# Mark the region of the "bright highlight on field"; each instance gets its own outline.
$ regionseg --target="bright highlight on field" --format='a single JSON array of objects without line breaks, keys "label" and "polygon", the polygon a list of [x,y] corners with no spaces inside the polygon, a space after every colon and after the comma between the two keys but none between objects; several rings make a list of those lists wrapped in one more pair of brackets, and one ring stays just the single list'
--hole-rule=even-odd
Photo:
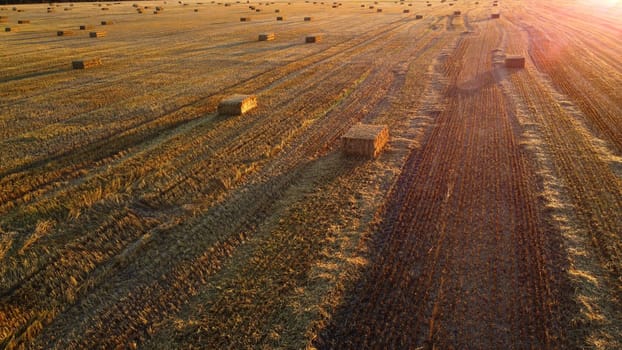
[{"label": "bright highlight on field", "polygon": [[622,9],[619,1],[529,0],[381,0],[165,1],[0,4],[0,349],[569,349],[622,349],[622,94]]}]

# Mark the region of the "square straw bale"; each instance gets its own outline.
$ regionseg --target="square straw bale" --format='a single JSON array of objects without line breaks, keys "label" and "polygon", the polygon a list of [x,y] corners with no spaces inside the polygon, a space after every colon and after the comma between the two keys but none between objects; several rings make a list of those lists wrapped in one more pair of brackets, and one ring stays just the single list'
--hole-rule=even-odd
[{"label": "square straw bale", "polygon": [[348,155],[359,156],[370,158],[375,158],[379,155],[389,138],[388,126],[384,125],[373,125],[360,123],[353,126],[342,138],[342,145],[344,153]]},{"label": "square straw bale", "polygon": [[257,99],[255,95],[235,94],[221,101],[218,106],[218,114],[223,115],[241,115],[254,108],[257,106]]}]

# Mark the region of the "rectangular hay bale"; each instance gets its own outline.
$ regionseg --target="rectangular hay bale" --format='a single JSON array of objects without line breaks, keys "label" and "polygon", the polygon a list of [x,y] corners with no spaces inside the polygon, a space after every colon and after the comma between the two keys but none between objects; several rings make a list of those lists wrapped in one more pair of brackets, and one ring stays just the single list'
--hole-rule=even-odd
[{"label": "rectangular hay bale", "polygon": [[97,31],[95,32],[91,32],[89,33],[89,37],[94,38],[98,38],[107,36],[105,31]]},{"label": "rectangular hay bale", "polygon": [[18,24],[29,24],[30,22],[30,20],[18,20]]},{"label": "rectangular hay bale", "polygon": [[275,39],[275,34],[273,33],[260,33],[258,39],[260,41],[270,41]]},{"label": "rectangular hay bale", "polygon": [[343,150],[346,155],[361,156],[369,158],[375,158],[379,155],[389,138],[388,126],[384,125],[373,125],[360,123],[353,126],[342,138],[342,142]]},{"label": "rectangular hay bale", "polygon": [[510,55],[505,57],[505,67],[508,68],[524,68],[525,66],[525,60],[524,56],[516,55]]},{"label": "rectangular hay bale", "polygon": [[79,29],[82,30],[92,29],[93,26],[91,25],[81,25],[80,24]]},{"label": "rectangular hay bale", "polygon": [[218,115],[241,115],[254,108],[257,106],[257,99],[255,95],[251,95],[235,94],[221,101],[218,106]]},{"label": "rectangular hay bale", "polygon": [[69,36],[74,35],[74,32],[69,30],[63,30],[61,31],[57,31],[57,36]]},{"label": "rectangular hay bale", "polygon": [[491,17],[492,19],[496,19],[500,18],[500,14],[497,13],[493,13],[492,15],[491,13]]},{"label": "rectangular hay bale", "polygon": [[98,58],[92,58],[94,59],[78,60],[72,61],[72,65],[73,69],[85,69],[90,68],[101,65],[102,64],[100,59]]},{"label": "rectangular hay bale", "polygon": [[304,17],[304,21],[311,21],[312,19],[312,17]]},{"label": "rectangular hay bale", "polygon": [[320,34],[313,34],[315,35],[310,35],[306,36],[305,41],[307,43],[314,43],[321,42],[322,40],[322,35]]}]

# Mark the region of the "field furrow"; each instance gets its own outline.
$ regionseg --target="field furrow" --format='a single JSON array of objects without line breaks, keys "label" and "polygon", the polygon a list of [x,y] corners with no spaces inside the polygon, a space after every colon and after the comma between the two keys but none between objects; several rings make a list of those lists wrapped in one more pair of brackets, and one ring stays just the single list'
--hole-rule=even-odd
[{"label": "field furrow", "polygon": [[351,297],[318,342],[319,348],[402,348],[431,347],[446,348],[470,346],[489,348],[559,347],[565,341],[558,305],[563,298],[564,283],[555,278],[564,264],[563,256],[556,251],[560,238],[554,227],[547,225],[536,195],[539,186],[527,154],[519,146],[520,131],[512,113],[505,110],[506,103],[491,71],[491,51],[500,44],[501,33],[485,23],[481,35],[461,39],[455,50],[440,65],[451,83],[445,92],[447,104],[436,120],[421,149],[412,153],[390,195],[383,221],[377,228],[370,254],[371,263],[360,282],[353,288]]}]

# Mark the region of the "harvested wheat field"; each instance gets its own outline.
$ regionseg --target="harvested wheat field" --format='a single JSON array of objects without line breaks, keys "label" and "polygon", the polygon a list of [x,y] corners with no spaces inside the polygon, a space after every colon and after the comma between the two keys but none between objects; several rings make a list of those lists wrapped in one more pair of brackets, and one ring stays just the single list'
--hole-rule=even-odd
[{"label": "harvested wheat field", "polygon": [[[143,1],[102,4],[76,1],[67,11],[48,12],[49,3],[0,6],[5,29],[0,36],[0,349],[249,349],[622,349],[622,5],[618,0],[384,1],[311,2],[302,0],[266,2],[232,2]],[[371,156],[349,156],[344,134],[360,123],[376,127],[356,148]],[[239,94],[250,100],[233,100],[235,112],[219,113],[219,103]],[[270,33],[270,40],[258,41],[258,33]],[[316,32],[322,39],[305,43]]]}]

